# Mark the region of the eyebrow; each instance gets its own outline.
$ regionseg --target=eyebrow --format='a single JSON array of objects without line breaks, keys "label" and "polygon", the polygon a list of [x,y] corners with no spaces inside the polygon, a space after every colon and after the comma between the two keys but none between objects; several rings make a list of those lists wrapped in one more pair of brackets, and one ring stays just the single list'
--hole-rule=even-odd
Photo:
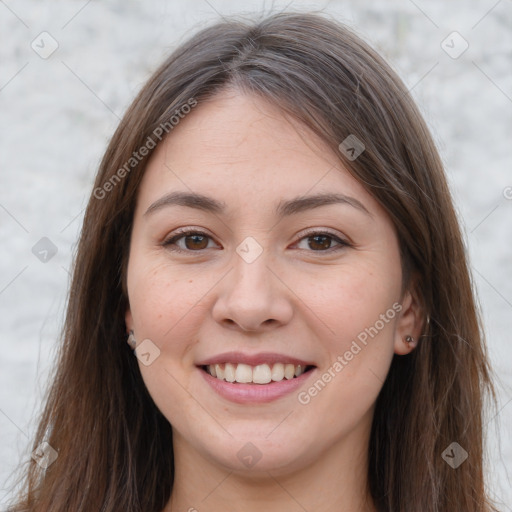
[{"label": "eyebrow", "polygon": [[[354,198],[343,194],[326,193],[307,196],[301,196],[288,200],[281,200],[276,206],[275,211],[276,215],[280,218],[300,213],[305,211],[324,206],[334,204],[345,204],[353,207],[372,217],[370,213],[367,209],[361,202]],[[197,193],[187,192],[172,192],[161,197],[149,206],[144,215],[148,215],[165,207],[174,206],[183,206],[200,210],[216,214],[221,214],[226,210],[226,206],[225,202]]]}]

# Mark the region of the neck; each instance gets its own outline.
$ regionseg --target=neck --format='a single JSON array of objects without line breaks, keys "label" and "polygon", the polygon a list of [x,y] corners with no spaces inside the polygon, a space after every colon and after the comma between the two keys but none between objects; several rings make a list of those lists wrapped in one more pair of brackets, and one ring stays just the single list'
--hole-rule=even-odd
[{"label": "neck", "polygon": [[244,474],[217,466],[202,456],[188,444],[178,433],[174,433],[175,459],[175,477],[171,499],[163,512],[197,512],[205,509],[211,512],[225,512],[227,503],[246,512],[258,512],[263,509],[267,512],[287,511],[330,512],[376,512],[367,485],[367,471],[368,435],[365,442],[348,437],[336,444],[330,446],[328,451],[306,466],[292,472],[263,471]]}]

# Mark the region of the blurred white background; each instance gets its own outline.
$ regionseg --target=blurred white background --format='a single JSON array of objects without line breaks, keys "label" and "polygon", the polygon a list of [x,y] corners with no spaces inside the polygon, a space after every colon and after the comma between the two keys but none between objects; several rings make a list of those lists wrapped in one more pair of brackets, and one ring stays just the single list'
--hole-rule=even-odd
[{"label": "blurred white background", "polygon": [[[103,2],[82,0],[60,1],[0,0],[0,244],[0,507],[5,504],[12,471],[20,460],[30,460],[29,448],[48,375],[54,361],[56,343],[62,323],[73,251],[98,163],[122,114],[147,78],[170,51],[194,31],[226,15],[258,13],[283,10],[321,10],[347,23],[387,58],[410,89],[425,116],[441,152],[466,237],[477,291],[481,302],[491,360],[498,378],[499,403],[488,424],[489,449],[488,472],[492,493],[503,510],[512,510],[512,337],[512,151],[511,136],[512,106],[512,0],[437,0],[277,2],[221,0],[161,1],[108,0]],[[42,237],[49,238],[58,251],[44,263],[31,250]]]}]

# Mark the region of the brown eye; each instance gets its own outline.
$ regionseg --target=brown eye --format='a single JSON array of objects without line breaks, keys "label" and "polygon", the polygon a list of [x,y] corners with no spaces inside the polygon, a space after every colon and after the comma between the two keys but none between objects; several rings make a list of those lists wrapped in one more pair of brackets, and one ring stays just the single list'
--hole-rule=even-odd
[{"label": "brown eye", "polygon": [[330,249],[330,247],[332,243],[332,237],[324,235],[315,235],[317,236],[307,237],[310,238],[308,239],[313,241],[314,242],[309,241],[309,247],[314,250],[323,250]]},{"label": "brown eye", "polygon": [[207,248],[208,244],[208,237],[197,234],[192,235],[188,235],[184,237],[185,243],[186,248],[191,250],[196,249],[203,249]]},{"label": "brown eye", "polygon": [[[331,252],[342,249],[351,245],[350,243],[333,234],[326,232],[314,232],[302,238],[299,242],[299,248],[316,252]],[[301,242],[306,247],[300,247]]]},{"label": "brown eye", "polygon": [[178,252],[198,252],[207,248],[211,237],[205,233],[194,231],[184,231],[166,240],[162,245],[170,250]]}]

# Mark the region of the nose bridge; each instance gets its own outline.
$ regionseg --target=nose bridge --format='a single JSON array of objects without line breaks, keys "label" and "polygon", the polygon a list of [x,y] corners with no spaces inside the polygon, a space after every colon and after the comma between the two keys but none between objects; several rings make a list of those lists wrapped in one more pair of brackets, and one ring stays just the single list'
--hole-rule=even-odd
[{"label": "nose bridge", "polygon": [[245,287],[254,287],[255,291],[268,293],[269,280],[269,276],[272,275],[268,267],[273,264],[273,260],[268,238],[263,235],[257,235],[257,239],[253,236],[246,236],[242,241],[235,249],[233,256],[232,263],[234,267],[233,277],[235,286],[243,291]]},{"label": "nose bridge", "polygon": [[239,255],[234,257],[234,285],[237,292],[253,291],[253,297],[260,294],[267,295],[270,291],[269,289],[272,285],[269,279],[270,272],[269,267],[270,262],[268,255],[263,253],[253,261],[248,261]]},{"label": "nose bridge", "polygon": [[233,270],[223,283],[218,298],[214,307],[214,315],[217,321],[236,325],[245,330],[257,330],[272,323],[282,324],[288,322],[292,315],[292,307],[286,292],[286,289],[274,275],[271,269],[274,262],[270,251],[266,249],[255,240],[248,236],[237,248],[232,260]]},{"label": "nose bridge", "polygon": [[237,249],[237,253],[233,257],[233,261],[234,271],[231,280],[229,294],[237,300],[245,301],[255,305],[259,304],[260,306],[271,301],[273,295],[272,290],[276,283],[272,281],[272,272],[268,269],[272,262],[270,260],[270,251],[258,248],[249,241],[244,241]]}]

